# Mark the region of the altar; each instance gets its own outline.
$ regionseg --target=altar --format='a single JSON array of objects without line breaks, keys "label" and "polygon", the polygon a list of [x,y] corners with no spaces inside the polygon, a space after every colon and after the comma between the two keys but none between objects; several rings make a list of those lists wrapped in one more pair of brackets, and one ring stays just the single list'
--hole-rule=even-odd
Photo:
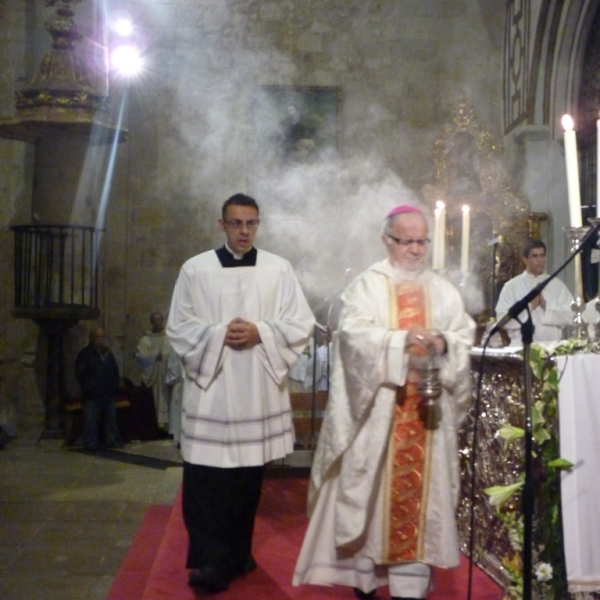
[{"label": "altar", "polygon": [[[549,439],[538,436],[545,446],[535,444],[534,477],[535,497],[533,566],[541,564],[548,555],[560,556],[551,567],[550,578],[539,586],[558,582],[559,578],[568,583],[569,594],[584,594],[582,598],[600,598],[600,549],[597,542],[600,536],[600,438],[596,433],[600,423],[600,393],[596,381],[600,366],[600,353],[582,352],[552,357],[551,370],[555,365],[558,378],[544,384],[533,376],[532,402],[547,421],[546,428],[553,432]],[[514,545],[515,528],[507,527],[507,518],[517,518],[521,513],[521,498],[519,492],[509,498],[500,517],[484,490],[494,487],[517,483],[523,472],[523,438],[508,442],[499,435],[501,427],[508,424],[516,428],[524,428],[523,361],[517,348],[508,348],[488,349],[482,359],[482,348],[474,348],[471,354],[472,366],[473,404],[460,434],[461,494],[458,511],[462,551],[468,553],[472,522],[473,522],[474,560],[507,589],[515,583],[515,573],[520,569],[520,556]],[[473,429],[477,408],[479,412],[476,459],[474,521],[471,516],[471,458]],[[574,464],[572,468],[560,471],[552,470],[552,477],[547,477],[541,454],[550,451]],[[482,375],[480,403],[476,406],[477,391],[480,368]],[[553,410],[549,388],[557,389]],[[549,538],[540,543],[540,536]],[[559,498],[562,511],[557,510]]]}]

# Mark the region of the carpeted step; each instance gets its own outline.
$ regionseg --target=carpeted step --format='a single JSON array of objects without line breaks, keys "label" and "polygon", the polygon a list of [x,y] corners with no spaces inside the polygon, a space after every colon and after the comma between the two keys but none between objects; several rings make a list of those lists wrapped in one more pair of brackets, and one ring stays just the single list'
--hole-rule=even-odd
[{"label": "carpeted step", "polygon": [[148,581],[153,564],[161,542],[165,534],[171,513],[173,509],[173,505],[157,505],[148,508],[126,556],[108,593],[107,600],[132,600],[141,598]]},{"label": "carpeted step", "polygon": [[[307,586],[293,587],[291,583],[293,571],[308,522],[305,511],[308,482],[305,478],[286,478],[265,479],[255,526],[253,553],[259,567],[255,571],[234,580],[227,591],[213,596],[217,600],[222,597],[231,600],[350,600],[355,598],[350,587],[339,587]],[[205,596],[195,593],[187,584],[188,573],[185,567],[187,548],[187,536],[181,513],[181,500],[179,495],[171,511],[162,539],[154,553],[154,559],[142,594],[139,585],[142,575],[141,571],[122,568],[107,600],[199,600]],[[468,578],[468,560],[463,558],[460,569],[435,570],[435,590],[428,600],[461,600],[466,597]],[[501,600],[504,591],[480,569],[474,567],[473,598],[480,600]],[[157,541],[149,536],[145,538],[136,536],[129,553],[151,554],[150,549],[135,549],[136,544]],[[375,597],[379,600],[390,600],[389,590],[381,587]],[[133,577],[134,581],[127,583],[118,580]],[[123,566],[129,561],[129,554]]]}]

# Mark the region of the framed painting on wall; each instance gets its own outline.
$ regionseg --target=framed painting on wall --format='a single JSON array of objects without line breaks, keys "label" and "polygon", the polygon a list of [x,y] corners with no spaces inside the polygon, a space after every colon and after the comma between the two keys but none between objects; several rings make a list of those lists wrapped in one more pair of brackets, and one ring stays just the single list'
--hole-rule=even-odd
[{"label": "framed painting on wall", "polygon": [[254,99],[254,122],[256,146],[256,157],[261,165],[283,166],[301,163],[310,163],[333,157],[338,153],[340,128],[339,116],[341,91],[338,87],[265,86],[258,89]]}]

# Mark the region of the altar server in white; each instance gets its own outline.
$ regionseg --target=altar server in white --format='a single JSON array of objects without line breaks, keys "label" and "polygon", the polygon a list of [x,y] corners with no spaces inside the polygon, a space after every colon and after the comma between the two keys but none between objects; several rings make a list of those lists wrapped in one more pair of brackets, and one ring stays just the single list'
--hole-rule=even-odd
[{"label": "altar server in white", "polygon": [[[343,306],[334,343],[334,358],[329,400],[311,472],[309,496],[310,522],[293,575],[293,584],[351,585],[357,598],[373,598],[378,586],[389,585],[392,598],[414,599],[425,598],[431,586],[431,567],[455,567],[460,564],[455,513],[459,489],[457,430],[470,402],[470,350],[476,325],[466,313],[461,296],[451,283],[426,268],[428,226],[422,211],[404,204],[391,210],[386,219],[382,238],[389,256],[357,276],[342,295]],[[430,353],[437,362],[442,389],[438,407],[427,410],[417,389]]]},{"label": "altar server in white", "polygon": [[136,358],[141,370],[141,380],[143,385],[152,389],[157,421],[159,427],[167,430],[169,422],[169,395],[166,382],[167,362],[170,350],[170,344],[165,332],[163,315],[157,312],[150,315],[151,329],[146,332],[139,342],[136,353]]},{"label": "altar server in white", "polygon": [[[563,338],[563,327],[572,323],[574,314],[571,308],[573,297],[571,293],[563,282],[556,278],[551,281],[535,299],[530,302],[530,310],[534,328],[533,341],[538,342],[559,340]],[[522,299],[535,287],[547,279],[548,275],[545,271],[547,258],[546,253],[546,245],[540,240],[531,240],[524,247],[522,251],[522,257],[525,267],[524,272],[505,283],[501,291],[496,307],[496,320],[502,319],[516,302]],[[521,324],[512,318],[505,326],[511,345],[522,345]],[[527,318],[526,310],[518,316],[522,322]]]},{"label": "altar server in white", "polygon": [[265,464],[293,452],[294,437],[287,380],[289,370],[302,353],[313,330],[314,318],[291,267],[283,258],[255,248],[253,244],[259,221],[259,209],[254,199],[237,193],[224,203],[219,225],[226,238],[224,246],[195,256],[183,264],[174,290],[166,331],[175,352],[181,357],[184,370],[181,445],[184,462],[183,487],[183,516],[189,536],[187,568],[192,569],[188,584],[205,592],[217,592],[227,588],[232,578],[257,568],[251,553],[252,533]]}]

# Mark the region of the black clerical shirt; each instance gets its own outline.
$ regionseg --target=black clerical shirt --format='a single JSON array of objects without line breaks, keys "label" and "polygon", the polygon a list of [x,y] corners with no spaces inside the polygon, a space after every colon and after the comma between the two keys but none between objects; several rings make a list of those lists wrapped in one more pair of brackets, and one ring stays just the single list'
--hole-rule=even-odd
[{"label": "black clerical shirt", "polygon": [[256,266],[257,250],[253,247],[239,259],[236,259],[232,253],[230,252],[223,246],[215,251],[223,268],[246,266]]}]

